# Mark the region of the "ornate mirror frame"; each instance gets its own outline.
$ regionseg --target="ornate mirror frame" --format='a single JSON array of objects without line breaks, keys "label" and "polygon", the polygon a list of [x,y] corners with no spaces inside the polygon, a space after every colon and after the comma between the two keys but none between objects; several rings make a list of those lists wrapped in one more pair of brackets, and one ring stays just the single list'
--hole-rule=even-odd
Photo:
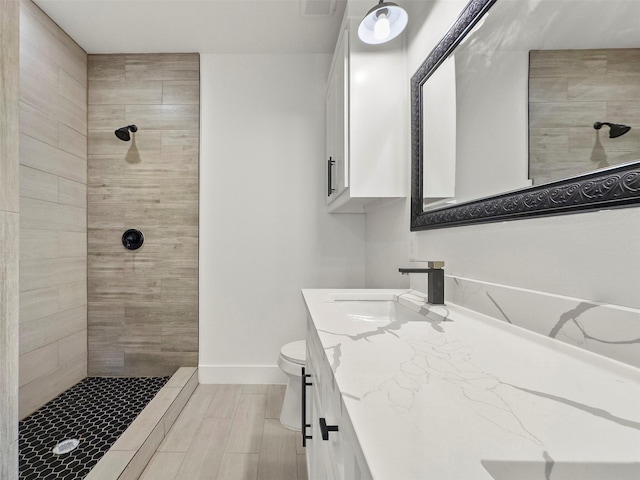
[{"label": "ornate mirror frame", "polygon": [[411,132],[412,154],[411,179],[411,209],[410,230],[415,231],[544,216],[575,213],[591,210],[616,208],[640,203],[640,161],[633,162],[588,173],[567,179],[445,207],[423,211],[423,158],[422,111],[423,107],[422,86],[497,0],[470,0],[454,24],[428,56],[411,79]]}]

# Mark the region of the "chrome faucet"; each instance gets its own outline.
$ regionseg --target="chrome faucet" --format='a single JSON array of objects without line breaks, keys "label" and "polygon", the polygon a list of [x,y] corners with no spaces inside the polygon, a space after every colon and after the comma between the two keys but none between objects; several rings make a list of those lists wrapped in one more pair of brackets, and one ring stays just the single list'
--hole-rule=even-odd
[{"label": "chrome faucet", "polygon": [[399,268],[399,272],[402,274],[417,273],[427,273],[427,303],[434,305],[444,305],[444,261],[427,261],[428,268]]}]

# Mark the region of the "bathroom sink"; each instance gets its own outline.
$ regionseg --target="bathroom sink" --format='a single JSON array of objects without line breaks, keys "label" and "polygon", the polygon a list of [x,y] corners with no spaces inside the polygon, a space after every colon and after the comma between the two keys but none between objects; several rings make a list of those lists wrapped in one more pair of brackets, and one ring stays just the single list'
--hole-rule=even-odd
[{"label": "bathroom sink", "polygon": [[482,460],[482,465],[495,480],[565,480],[636,480],[640,479],[640,462],[557,462],[533,461],[494,461]]},{"label": "bathroom sink", "polygon": [[368,322],[396,322],[423,321],[427,320],[424,316],[392,300],[377,299],[369,300],[356,299],[352,300],[346,299],[334,299],[335,304],[352,320]]}]

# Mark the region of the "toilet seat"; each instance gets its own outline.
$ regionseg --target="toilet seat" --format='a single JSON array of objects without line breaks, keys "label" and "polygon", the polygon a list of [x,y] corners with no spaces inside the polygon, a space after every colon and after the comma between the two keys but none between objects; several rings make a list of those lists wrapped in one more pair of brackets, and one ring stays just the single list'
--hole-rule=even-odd
[{"label": "toilet seat", "polygon": [[302,340],[300,341],[295,341],[287,344],[282,347],[280,353],[283,358],[288,361],[295,364],[303,366],[306,364],[306,341]]}]

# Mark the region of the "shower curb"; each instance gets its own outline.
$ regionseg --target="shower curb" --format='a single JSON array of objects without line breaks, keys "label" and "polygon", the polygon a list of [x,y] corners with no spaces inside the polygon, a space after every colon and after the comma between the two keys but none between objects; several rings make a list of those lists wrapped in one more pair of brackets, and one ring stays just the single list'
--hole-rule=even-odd
[{"label": "shower curb", "polygon": [[181,367],[162,388],[102,458],[85,478],[85,480],[138,480],[148,463],[191,396],[198,384],[197,367]]}]

